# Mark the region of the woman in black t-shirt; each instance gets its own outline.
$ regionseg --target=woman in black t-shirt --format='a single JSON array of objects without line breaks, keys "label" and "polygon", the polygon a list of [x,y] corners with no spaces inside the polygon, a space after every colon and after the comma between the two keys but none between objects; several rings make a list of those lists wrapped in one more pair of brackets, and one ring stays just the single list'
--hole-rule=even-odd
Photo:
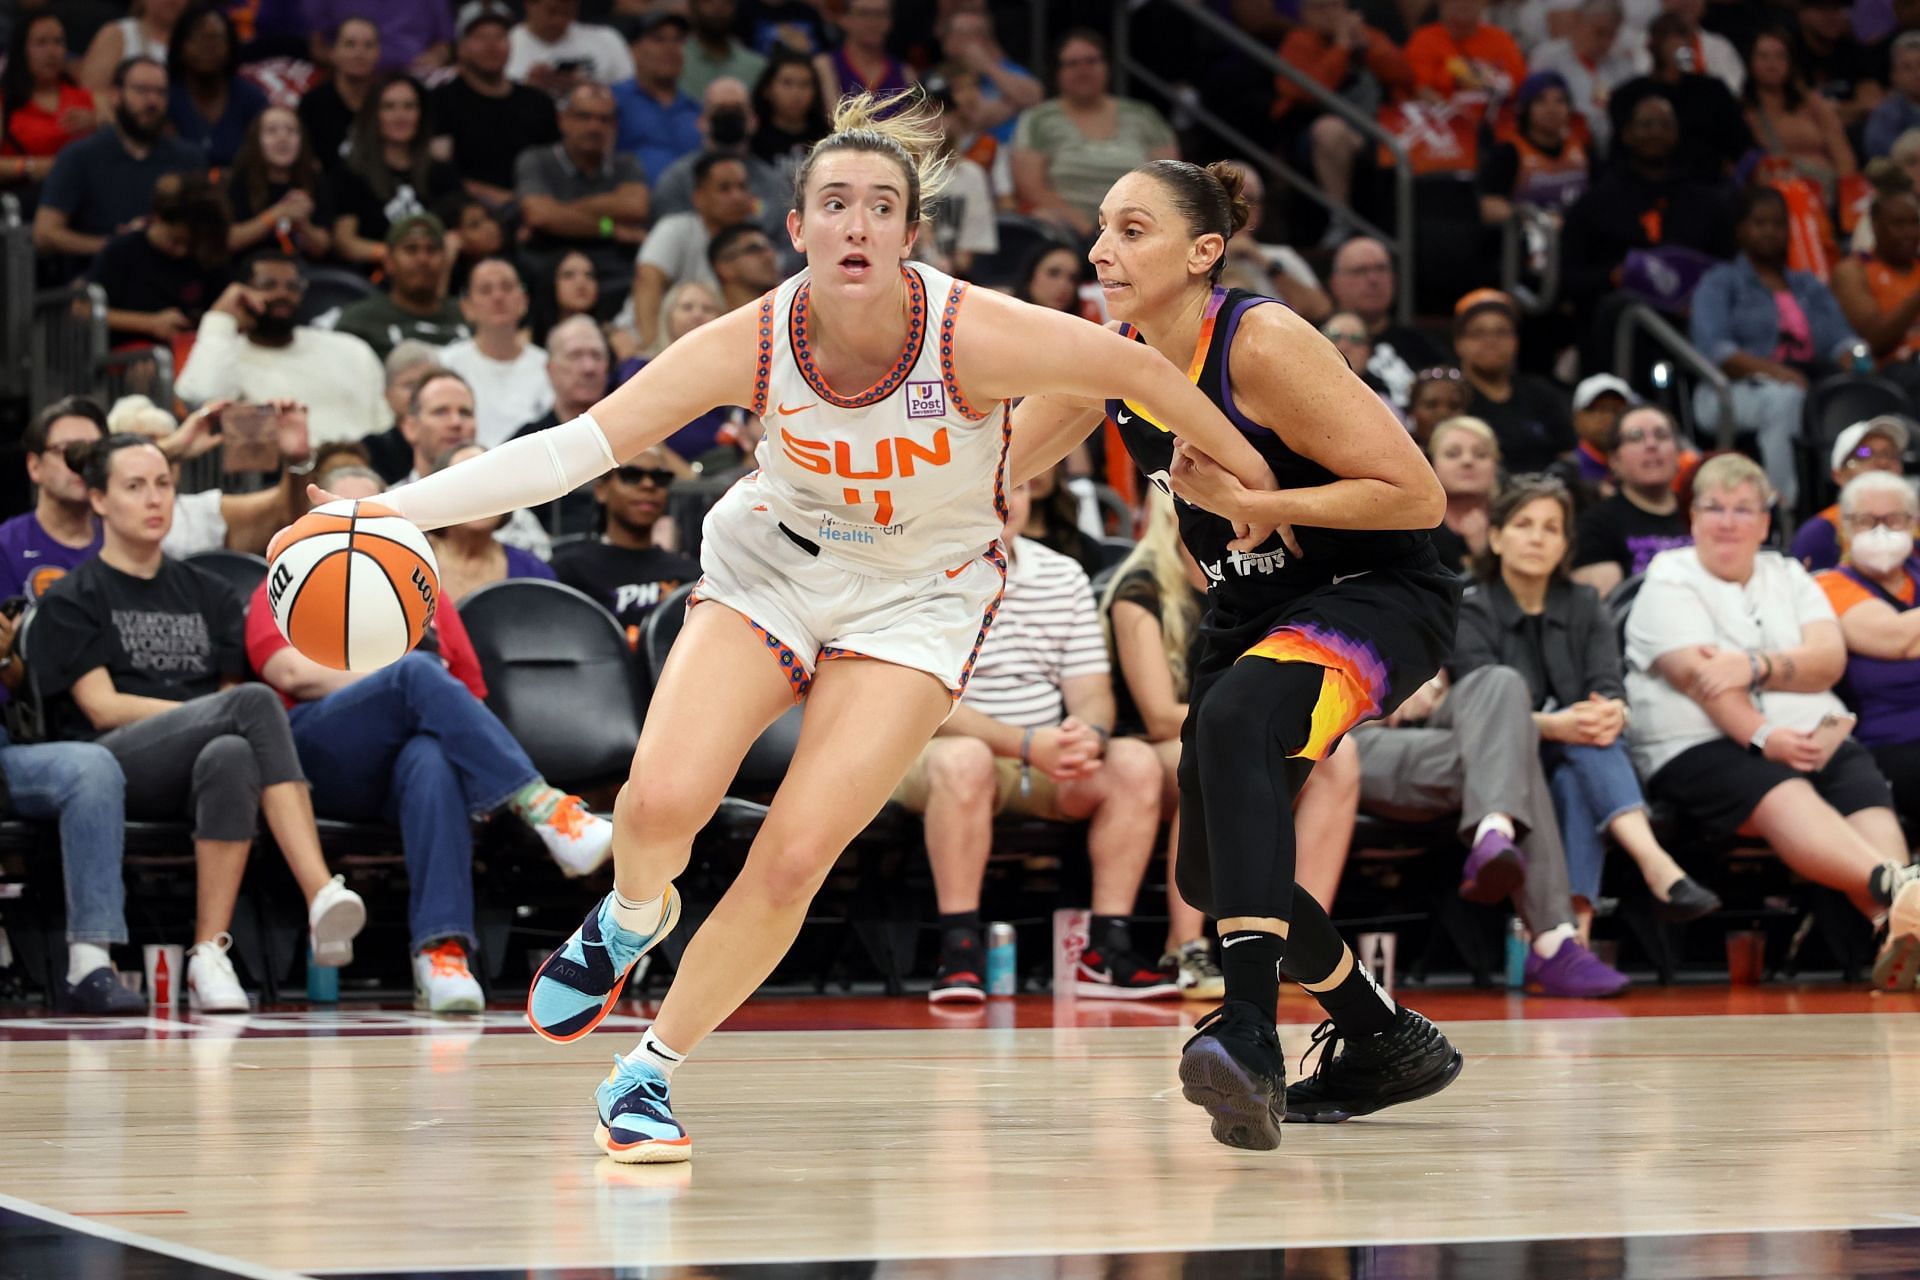
[{"label": "woman in black t-shirt", "polygon": [[751,94],[758,126],[749,140],[750,152],[770,164],[796,169],[812,145],[830,131],[822,87],[811,57],[783,45],[775,47]]},{"label": "woman in black t-shirt", "polygon": [[[1108,633],[1116,709],[1115,734],[1141,737],[1154,745],[1166,769],[1162,811],[1171,814],[1167,851],[1169,931],[1161,968],[1178,967],[1182,995],[1193,1000],[1220,999],[1225,992],[1221,972],[1208,950],[1203,913],[1182,899],[1174,882],[1179,837],[1178,768],[1181,752],[1180,731],[1187,718],[1191,651],[1205,608],[1206,576],[1180,539],[1173,500],[1157,490],[1150,490],[1148,527],[1136,548],[1118,568],[1101,602]],[[1345,740],[1309,777],[1294,812],[1300,850],[1295,877],[1300,885],[1325,905],[1331,903],[1345,864],[1355,820],[1360,779],[1358,752]]]},{"label": "woman in black t-shirt", "polygon": [[306,137],[298,114],[287,107],[268,107],[248,128],[225,186],[232,223],[228,236],[229,248],[238,256],[269,245],[315,263],[330,256],[335,209],[331,187]]},{"label": "woman in black t-shirt", "polygon": [[425,100],[419,84],[407,75],[393,75],[378,84],[354,119],[344,163],[338,215],[334,228],[337,254],[349,262],[371,266],[385,263],[385,237],[391,224],[406,216],[429,211],[439,199],[460,189],[459,175],[447,164],[433,160],[429,152],[431,132],[425,117]]},{"label": "woman in black t-shirt", "polygon": [[199,873],[198,910],[186,978],[191,1006],[201,1012],[244,1012],[249,1006],[226,955],[232,910],[261,812],[307,898],[314,962],[331,967],[346,964],[366,913],[361,899],[328,872],[285,710],[271,688],[245,683],[244,608],[235,593],[219,579],[160,551],[174,515],[172,465],[146,437],[120,434],[68,447],[66,463],[85,478],[94,510],[103,522],[103,550],[50,587],[28,629],[27,650],[33,685],[47,701],[49,726],[57,738],[96,740],[114,755],[125,775],[127,812],[136,819],[176,819],[191,814]]}]

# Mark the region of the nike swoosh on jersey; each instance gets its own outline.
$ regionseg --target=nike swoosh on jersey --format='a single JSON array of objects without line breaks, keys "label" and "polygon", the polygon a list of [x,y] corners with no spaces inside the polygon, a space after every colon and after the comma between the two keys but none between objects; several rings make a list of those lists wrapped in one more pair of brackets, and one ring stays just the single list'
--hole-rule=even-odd
[{"label": "nike swoosh on jersey", "polygon": [[782,416],[791,416],[811,409],[816,406],[816,402],[794,408],[790,408],[782,404],[776,406],[778,414]]}]

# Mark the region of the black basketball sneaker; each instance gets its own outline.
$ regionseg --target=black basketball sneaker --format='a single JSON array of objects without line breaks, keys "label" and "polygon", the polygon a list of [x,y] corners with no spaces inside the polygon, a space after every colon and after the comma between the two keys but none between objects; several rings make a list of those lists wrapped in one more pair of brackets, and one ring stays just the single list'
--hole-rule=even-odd
[{"label": "black basketball sneaker", "polygon": [[1281,1109],[1286,1095],[1285,1062],[1274,1022],[1250,1002],[1230,1000],[1196,1023],[1196,1033],[1184,1046],[1179,1072],[1185,1098],[1210,1112],[1213,1138],[1226,1145],[1253,1150],[1272,1150],[1280,1144]]},{"label": "black basketball sneaker", "polygon": [[1323,1022],[1311,1038],[1314,1046],[1326,1045],[1315,1073],[1285,1090],[1285,1116],[1289,1122],[1335,1123],[1433,1095],[1451,1084],[1462,1069],[1462,1057],[1437,1027],[1412,1009],[1400,1006],[1393,1027],[1374,1035],[1343,1041],[1332,1021]]}]

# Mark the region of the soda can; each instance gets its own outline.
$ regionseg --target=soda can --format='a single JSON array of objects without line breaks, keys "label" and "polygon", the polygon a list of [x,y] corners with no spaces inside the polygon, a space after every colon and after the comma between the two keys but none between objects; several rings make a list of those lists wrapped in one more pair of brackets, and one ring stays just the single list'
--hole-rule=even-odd
[{"label": "soda can", "polygon": [[1510,922],[1505,948],[1506,984],[1510,989],[1518,989],[1524,986],[1526,961],[1530,948],[1529,936],[1525,923],[1515,916]]},{"label": "soda can", "polygon": [[1016,932],[1011,924],[1004,922],[993,922],[987,930],[986,982],[988,995],[1011,996],[1017,992],[1017,955]]},{"label": "soda can", "polygon": [[315,963],[311,947],[309,947],[306,976],[307,993],[310,1004],[333,1004],[339,1001],[339,969],[335,967],[324,967]]}]

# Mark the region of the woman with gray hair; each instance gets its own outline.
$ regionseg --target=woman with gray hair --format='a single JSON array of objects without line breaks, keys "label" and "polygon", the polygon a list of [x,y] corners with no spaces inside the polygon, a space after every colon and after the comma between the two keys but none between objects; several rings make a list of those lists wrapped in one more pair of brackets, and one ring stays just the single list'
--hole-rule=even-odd
[{"label": "woman with gray hair", "polygon": [[1674,809],[1693,831],[1707,838],[1757,833],[1795,873],[1844,893],[1870,921],[1890,916],[1888,940],[1874,968],[1875,986],[1909,989],[1920,972],[1920,884],[1893,809],[1891,790],[1867,749],[1849,735],[1855,720],[1832,690],[1846,672],[1847,650],[1829,600],[1796,560],[1764,549],[1773,493],[1760,466],[1740,454],[1721,454],[1704,463],[1694,479],[1693,546],[1662,552],[1650,565],[1626,626],[1627,690],[1633,710],[1632,749],[1650,797]]},{"label": "woman with gray hair", "polygon": [[1852,478],[1841,493],[1840,519],[1847,535],[1842,565],[1815,578],[1838,616],[1847,654],[1843,693],[1861,719],[1855,736],[1870,752],[1892,786],[1895,809],[1910,826],[1920,820],[1920,661],[1920,610],[1915,609],[1920,566],[1913,556],[1915,520],[1920,516],[1920,500],[1909,482],[1900,476],[1872,470]]}]

